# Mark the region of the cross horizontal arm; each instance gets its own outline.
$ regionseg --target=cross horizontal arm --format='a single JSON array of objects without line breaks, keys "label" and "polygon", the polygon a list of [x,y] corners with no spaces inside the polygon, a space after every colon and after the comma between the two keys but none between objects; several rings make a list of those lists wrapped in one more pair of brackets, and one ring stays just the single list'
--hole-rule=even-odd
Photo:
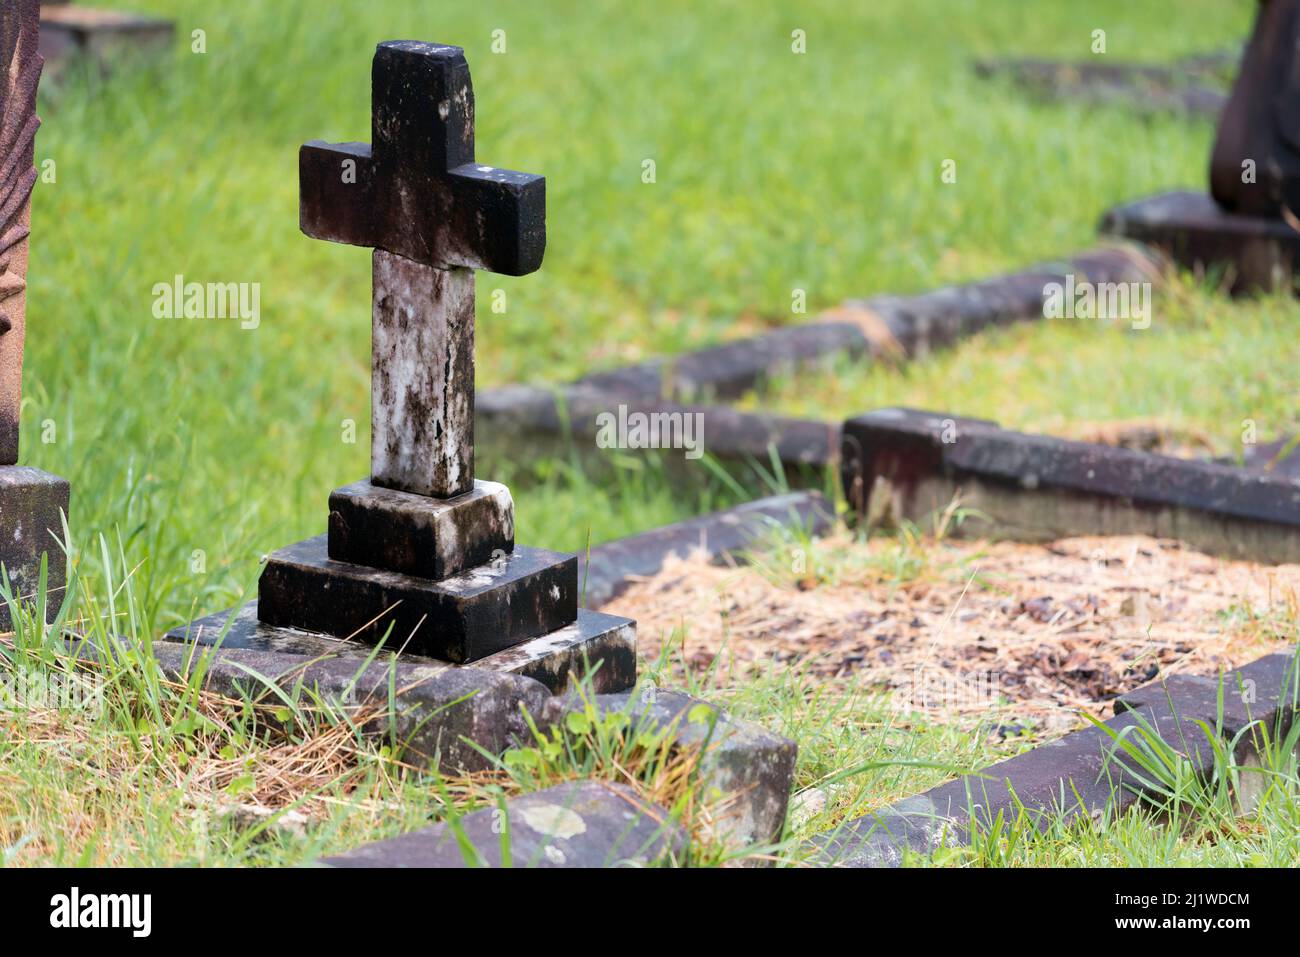
[{"label": "cross horizontal arm", "polygon": [[307,237],[360,246],[375,246],[374,174],[370,143],[348,143],[332,144],[314,139],[301,147],[299,159],[300,204],[300,229]]},{"label": "cross horizontal arm", "polygon": [[541,266],[545,247],[545,180],[543,176],[466,163],[449,171],[447,180],[452,196],[444,258],[445,264],[483,269],[500,274],[517,276],[533,272]]},{"label": "cross horizontal arm", "polygon": [[369,144],[310,142],[300,148],[300,228],[309,237],[335,242],[378,248],[426,265],[483,269],[505,275],[524,275],[540,268],[545,248],[545,177],[471,163],[448,170],[444,176],[431,180],[416,202],[410,192],[387,193],[381,184]]}]

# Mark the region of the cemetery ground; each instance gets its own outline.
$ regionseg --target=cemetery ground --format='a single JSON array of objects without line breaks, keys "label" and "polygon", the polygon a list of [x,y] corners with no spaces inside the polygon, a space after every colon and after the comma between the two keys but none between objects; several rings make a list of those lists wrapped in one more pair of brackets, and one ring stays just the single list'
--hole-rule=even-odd
[{"label": "cemetery ground", "polygon": [[[1159,62],[1239,44],[1251,12],[1212,2],[1064,5],[1025,18],[1012,0],[945,6],[939,32],[926,3],[816,4],[778,15],[737,8],[702,19],[690,4],[611,10],[447,7],[434,16],[403,3],[140,3],[133,6],[174,16],[180,25],[176,58],[43,89],[38,159],[56,158],[58,180],[37,186],[23,426],[23,461],[68,476],[73,487],[75,603],[66,614],[99,641],[112,632],[145,645],[168,628],[250,597],[265,552],[318,531],[325,495],[368,471],[367,257],[299,235],[295,159],[300,141],[363,137],[372,42],[395,36],[433,36],[465,45],[478,89],[481,152],[548,175],[550,235],[545,269],[527,279],[479,278],[479,384],[547,383],[803,321],[851,296],[924,291],[1091,247],[1101,211],[1131,197],[1202,180],[1214,124],[1203,119],[1036,101],[968,74],[973,57],[1018,53],[1072,57],[1100,17],[1116,55]],[[455,779],[413,771],[330,707],[272,699],[255,706],[163,680],[132,656],[110,667],[99,714],[53,709],[9,716],[0,755],[0,846],[7,864],[298,864],[563,780],[592,775],[625,782],[681,815],[698,838],[688,862],[705,866],[745,857],[800,863],[804,838],[1079,726],[1086,696],[1065,701],[976,718],[903,708],[872,671],[827,664],[836,649],[736,667],[726,654],[694,659],[700,635],[641,605],[642,679],[695,692],[799,744],[796,810],[781,844],[727,852],[710,840],[710,800],[684,757],[610,719],[575,715],[562,736],[516,750],[499,770]],[[1295,302],[1274,296],[1240,303],[1186,276],[1159,296],[1151,329],[1066,319],[994,330],[914,363],[866,368],[845,362],[777,380],[744,404],[832,421],[873,408],[900,404],[992,418],[1010,427],[1092,439],[1146,426],[1170,449],[1235,456],[1246,418],[1270,438],[1298,427],[1286,380]],[[1036,828],[1017,818],[927,861],[941,865],[1294,865],[1300,853],[1294,740],[1272,742],[1259,773],[1222,754],[1209,785],[1169,766],[1167,806]],[[590,475],[576,455],[480,462],[479,474],[511,483],[520,510],[519,538],[573,551],[784,488],[781,470],[705,464],[686,488],[652,457],[619,457],[610,474]],[[862,542],[840,527],[822,543],[772,536],[747,557],[776,597],[854,586],[880,601],[937,587],[992,603],[1005,597],[996,579],[971,574],[998,546],[955,544],[932,528],[909,527]],[[1186,626],[1213,632],[1224,664],[1241,664],[1296,640],[1295,601],[1280,594],[1242,605],[1231,595]],[[155,319],[150,289],[174,278],[259,283],[261,314],[253,321]],[[59,677],[75,666],[50,651],[49,631],[23,620],[6,649],[27,673]],[[1278,782],[1253,810],[1241,814],[1227,786],[1247,772]],[[807,29],[810,49],[789,77],[791,28]],[[721,633],[707,592],[696,609],[702,632]],[[959,156],[957,183],[939,184],[938,163]],[[1116,664],[1129,690],[1147,660]],[[188,52],[190,28],[206,30],[206,53]],[[509,52],[491,53],[492,30],[505,26]],[[744,579],[717,578],[718,603]],[[794,289],[806,292],[807,313],[791,311]],[[792,548],[811,564],[791,572]]]}]

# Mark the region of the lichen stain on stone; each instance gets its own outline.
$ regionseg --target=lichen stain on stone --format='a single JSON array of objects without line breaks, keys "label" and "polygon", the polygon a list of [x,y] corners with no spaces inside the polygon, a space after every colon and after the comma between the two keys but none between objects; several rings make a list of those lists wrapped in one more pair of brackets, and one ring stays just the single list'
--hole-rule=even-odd
[{"label": "lichen stain on stone", "polygon": [[588,828],[583,818],[571,809],[548,803],[541,803],[520,809],[519,814],[524,824],[534,831],[545,836],[563,840],[572,838],[585,832]]}]

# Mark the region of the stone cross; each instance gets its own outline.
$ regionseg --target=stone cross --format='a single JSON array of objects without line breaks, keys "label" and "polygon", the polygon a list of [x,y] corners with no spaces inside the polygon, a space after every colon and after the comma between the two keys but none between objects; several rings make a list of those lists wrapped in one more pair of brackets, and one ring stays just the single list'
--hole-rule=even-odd
[{"label": "stone cross", "polygon": [[474,269],[521,276],[539,268],[545,247],[545,178],[477,164],[474,159],[474,98],[468,66],[462,48],[410,41],[380,43],[372,66],[372,144],[308,142],[300,150],[300,227],[313,238],[373,248],[372,333],[372,484],[439,498],[458,496],[473,488],[474,350]]},{"label": "stone cross", "polygon": [[5,0],[0,7],[0,66],[6,73],[0,80],[0,466],[17,463],[22,362],[25,336],[26,279],[30,225],[30,196],[38,174],[34,168],[34,137],[40,122],[35,113],[36,94],[43,62],[39,52],[39,0]]}]

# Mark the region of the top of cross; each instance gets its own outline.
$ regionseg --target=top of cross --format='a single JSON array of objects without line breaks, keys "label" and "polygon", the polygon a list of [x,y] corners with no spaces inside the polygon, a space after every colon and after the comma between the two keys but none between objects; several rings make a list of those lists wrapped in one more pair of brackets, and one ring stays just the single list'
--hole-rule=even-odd
[{"label": "top of cross", "polygon": [[545,179],[539,176],[476,164],[474,157],[474,95],[468,66],[462,48],[414,41],[389,41],[378,45],[372,67],[372,144],[308,142],[300,150],[300,224],[303,232],[314,238],[382,249],[419,263],[441,267],[471,267],[509,275],[522,275],[540,268],[545,245]]}]

